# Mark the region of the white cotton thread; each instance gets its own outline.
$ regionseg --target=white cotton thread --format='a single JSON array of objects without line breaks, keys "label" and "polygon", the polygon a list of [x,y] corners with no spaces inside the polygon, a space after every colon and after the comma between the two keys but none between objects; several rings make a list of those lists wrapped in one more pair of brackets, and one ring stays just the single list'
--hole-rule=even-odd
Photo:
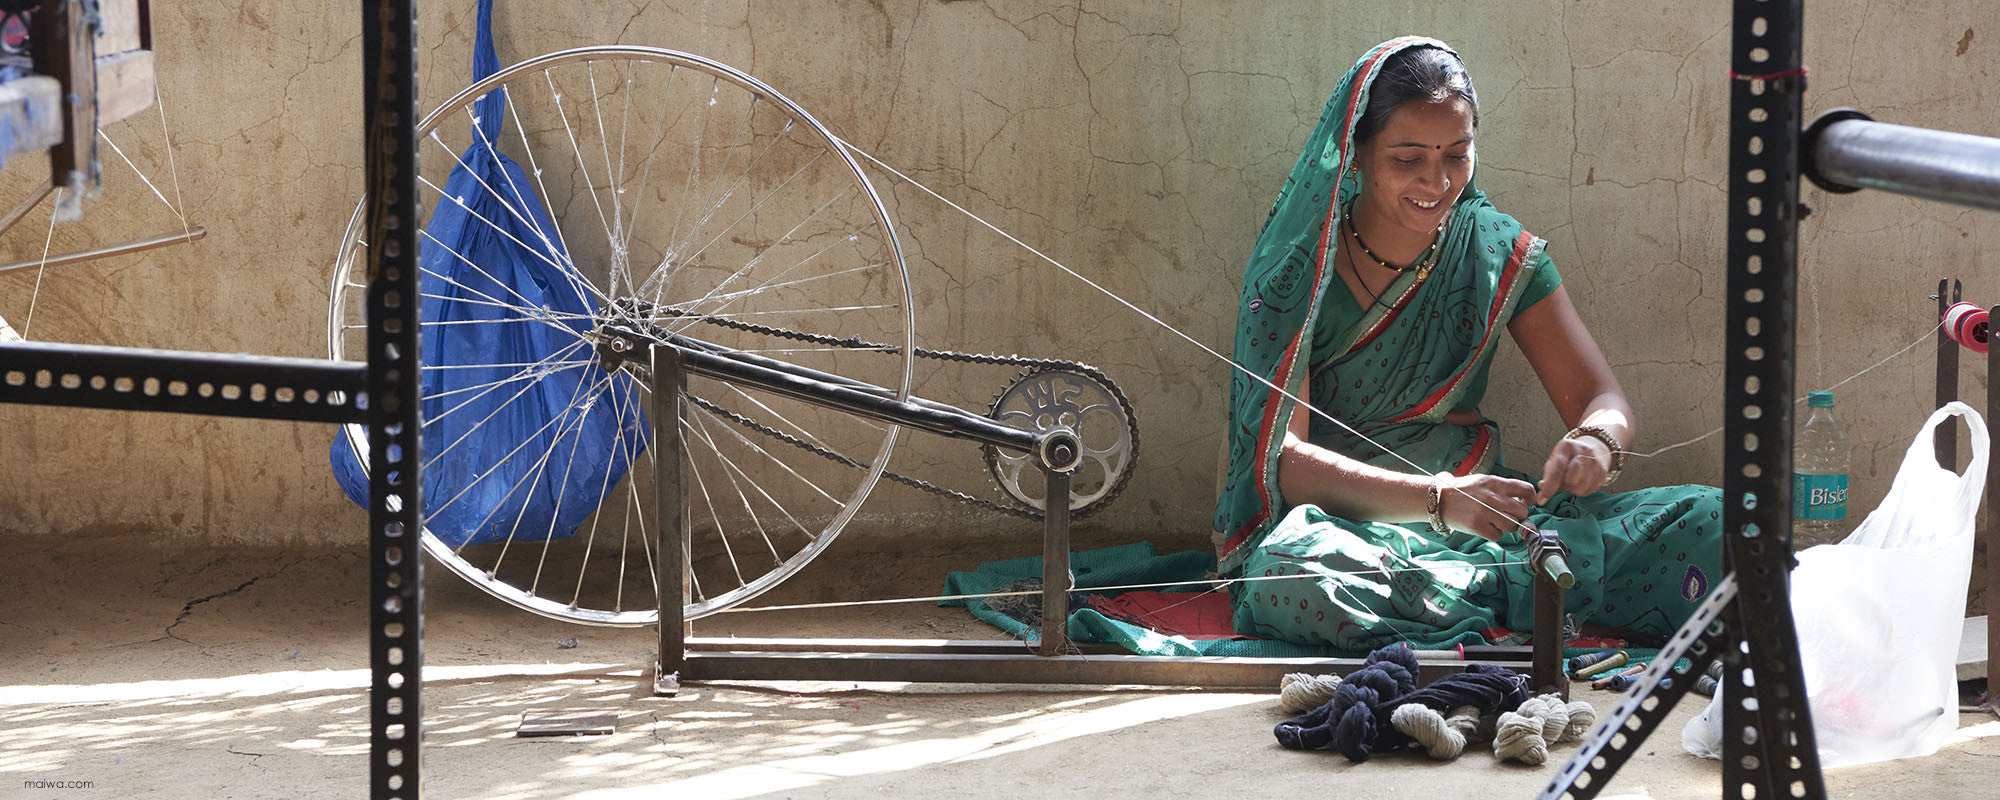
[{"label": "white cotton thread", "polygon": [[1332,699],[1342,679],[1337,675],[1322,675],[1307,673],[1290,673],[1282,676],[1280,683],[1280,706],[1285,713],[1298,714],[1320,707]]},{"label": "white cotton thread", "polygon": [[1562,734],[1562,741],[1570,741],[1579,740],[1596,724],[1597,715],[1594,707],[1588,701],[1573,701],[1568,704],[1569,716],[1569,721]]},{"label": "white cotton thread", "polygon": [[1499,716],[1493,747],[1496,757],[1531,765],[1540,765],[1547,761],[1549,743],[1543,735],[1548,707],[1538,697],[1525,703],[1516,711],[1503,713]]},{"label": "white cotton thread", "polygon": [[108,135],[104,130],[98,129],[97,134],[106,144],[110,145],[113,150],[154,194],[157,198],[181,219],[184,229],[184,235],[191,237],[185,215],[171,202],[167,200],[164,194],[144,172],[140,170],[137,166]]},{"label": "white cotton thread", "polygon": [[1576,740],[1595,723],[1596,715],[1594,707],[1584,701],[1565,702],[1558,694],[1548,694],[1526,700],[1516,711],[1499,714],[1493,745],[1496,757],[1531,765],[1547,763],[1549,747],[1562,742]]},{"label": "white cotton thread", "polygon": [[36,280],[31,295],[30,305],[19,335],[24,340],[29,340],[35,310],[38,303],[39,293],[49,254],[54,228],[62,206],[62,194],[64,187],[59,186],[54,188],[53,195],[55,199],[41,261],[36,270]]},{"label": "white cotton thread", "polygon": [[1391,712],[1391,723],[1399,731],[1409,736],[1423,746],[1427,755],[1436,760],[1454,760],[1462,753],[1468,741],[1463,728],[1455,727],[1442,715],[1435,710],[1418,703],[1405,703]]},{"label": "white cotton thread", "polygon": [[[1308,412],[1338,426],[1420,472],[1422,468],[1402,455],[1261,376],[1253,373],[1239,364],[1071,268],[896,169],[869,153],[843,140],[835,139],[842,147],[862,157],[1006,239],[1201,350],[1296,403]],[[1719,427],[1696,437],[1648,452],[1621,451],[1625,455],[1650,458],[1711,438],[1725,430]],[[1928,331],[1923,337],[1893,354],[1827,388],[1831,390],[1858,378],[1916,347],[1930,336]],[[1523,528],[1527,526],[1461,490],[1452,490]],[[1802,395],[1794,403],[1805,402]],[[1816,284],[1812,288],[1816,300]]]},{"label": "white cotton thread", "polygon": [[[1825,391],[1832,391],[1869,373],[1906,353],[1929,340],[1942,324],[1941,320],[1939,325],[1927,331],[1910,344],[1878,361],[1866,368],[1830,386],[1826,387]],[[1698,443],[1721,433],[1725,428],[1718,427],[1696,437],[1644,453],[1629,451],[1622,451],[1626,455],[1643,458],[1651,458],[1676,449]],[[1799,395],[1794,402],[1795,406],[1808,400],[1806,395]]]},{"label": "white cotton thread", "polygon": [[162,129],[162,139],[167,156],[171,180],[174,191],[174,202],[172,206],[181,220],[185,237],[190,244],[194,241],[190,226],[187,220],[172,140],[168,126],[163,98],[157,81],[154,82],[155,106],[159,113]]},{"label": "white cotton thread", "polygon": [[[1418,566],[1405,568],[1383,568],[1345,572],[1318,572],[1281,575],[1189,580],[1113,586],[1081,587],[1084,591],[1104,592],[1200,585],[1210,585],[1219,589],[1235,583],[1245,583],[1323,578],[1329,575],[1376,575],[1415,572],[1435,573],[1442,570]],[[743,613],[767,611],[814,609],[854,606],[991,598],[1042,594],[1041,590],[931,596],[747,607],[723,608],[716,613]],[[1483,569],[1528,565],[1529,561],[1503,561],[1485,565],[1463,565],[1443,569]]]},{"label": "white cotton thread", "polygon": [[[1313,406],[1307,401],[1250,370],[1071,268],[982,218],[868,153],[840,139],[836,139],[840,146],[867,159],[878,166],[985,227],[1144,318],[1295,403],[1297,407],[1338,426],[1350,434],[1401,461],[1419,474],[1427,473],[1420,465],[1341,420]],[[1514,518],[1469,493],[1454,487],[1452,491],[1509,521],[1515,527],[1532,530],[1525,522]]]},{"label": "white cotton thread", "polygon": [[1496,717],[1481,715],[1477,707],[1468,705],[1454,709],[1446,719],[1447,725],[1463,735],[1469,745],[1489,742],[1494,734],[1494,722]]}]

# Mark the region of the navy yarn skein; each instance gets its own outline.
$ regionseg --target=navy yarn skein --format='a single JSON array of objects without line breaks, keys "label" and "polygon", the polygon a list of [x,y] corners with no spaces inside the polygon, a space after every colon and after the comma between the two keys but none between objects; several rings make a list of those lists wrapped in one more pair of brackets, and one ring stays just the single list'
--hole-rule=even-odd
[{"label": "navy yarn skein", "polygon": [[1462,706],[1473,706],[1486,716],[1516,709],[1529,698],[1524,679],[1502,666],[1471,664],[1464,673],[1448,676],[1418,690],[1415,684],[1417,669],[1414,651],[1403,643],[1376,650],[1368,656],[1366,666],[1344,678],[1333,699],[1306,714],[1279,724],[1273,731],[1280,744],[1290,749],[1336,749],[1352,761],[1365,761],[1378,751],[1385,752],[1417,746],[1416,742],[1389,723],[1392,712],[1399,706],[1415,703],[1445,713]]},{"label": "navy yarn skein", "polygon": [[1472,706],[1484,717],[1516,710],[1530,698],[1525,679],[1505,667],[1487,664],[1473,664],[1465,672],[1448,676],[1377,707],[1379,733],[1372,744],[1376,751],[1387,752],[1421,746],[1412,738],[1389,723],[1395,708],[1412,704],[1429,707],[1443,716],[1462,706]]},{"label": "navy yarn skein", "polygon": [[1343,753],[1353,760],[1364,760],[1369,756],[1364,746],[1358,751],[1353,744],[1373,741],[1378,723],[1374,710],[1384,699],[1402,696],[1415,689],[1417,665],[1414,651],[1406,644],[1399,643],[1376,650],[1367,656],[1365,666],[1343,678],[1333,698],[1319,708],[1275,726],[1274,734],[1280,744],[1289,749],[1325,749],[1340,742]]}]

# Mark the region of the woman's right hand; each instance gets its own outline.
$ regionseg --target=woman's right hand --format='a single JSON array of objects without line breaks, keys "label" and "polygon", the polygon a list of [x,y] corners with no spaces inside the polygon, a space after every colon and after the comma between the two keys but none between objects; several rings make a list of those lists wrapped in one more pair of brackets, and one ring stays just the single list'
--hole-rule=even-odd
[{"label": "woman's right hand", "polygon": [[1497,542],[1506,532],[1516,529],[1525,521],[1535,497],[1535,487],[1528,482],[1487,474],[1474,474],[1463,476],[1449,476],[1443,480],[1441,515],[1451,529],[1470,533]]}]

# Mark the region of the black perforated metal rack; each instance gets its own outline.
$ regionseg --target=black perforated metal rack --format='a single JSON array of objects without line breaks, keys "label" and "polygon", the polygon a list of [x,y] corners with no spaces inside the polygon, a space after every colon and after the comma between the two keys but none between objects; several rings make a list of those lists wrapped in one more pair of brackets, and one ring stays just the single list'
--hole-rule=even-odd
[{"label": "black perforated metal rack", "polygon": [[[1664,648],[1642,681],[1648,688],[1627,694],[1543,794],[1549,797],[1593,797],[1643,743],[1713,660],[1724,662],[1724,797],[1824,797],[1787,590],[1792,558],[1789,514],[1794,375],[1800,115],[1805,84],[1801,61],[1800,0],[1736,0],[1731,51],[1730,151],[1723,500],[1727,576],[1713,589],[1709,600]],[[1677,659],[1690,660],[1690,672],[1662,686]]]},{"label": "black perforated metal rack", "polygon": [[[1620,702],[1542,796],[1594,798],[1713,661],[1724,663],[1723,797],[1825,797],[1789,600],[1789,573],[1792,565],[1790,494],[1798,223],[1809,211],[1797,201],[1802,175],[1835,193],[1870,188],[1976,207],[2000,209],[2000,140],[1876,123],[1856,111],[1836,110],[1803,129],[1802,0],[1735,0],[1732,34],[1724,451],[1725,561],[1731,573],[1661,653],[1638,686]],[[1940,353],[1940,399],[1948,367],[1955,387],[1956,350]],[[1947,462],[1956,457],[1942,438],[1937,453]],[[1672,668],[1683,656],[1691,663],[1683,672]]]},{"label": "black perforated metal rack", "polygon": [[416,541],[420,527],[418,408],[417,241],[415,20],[413,0],[371,0],[362,4],[368,235],[367,356],[365,365],[331,361],[66,344],[22,343],[0,345],[0,402],[332,423],[366,423],[370,448],[371,797],[412,799],[420,795],[422,574]]}]

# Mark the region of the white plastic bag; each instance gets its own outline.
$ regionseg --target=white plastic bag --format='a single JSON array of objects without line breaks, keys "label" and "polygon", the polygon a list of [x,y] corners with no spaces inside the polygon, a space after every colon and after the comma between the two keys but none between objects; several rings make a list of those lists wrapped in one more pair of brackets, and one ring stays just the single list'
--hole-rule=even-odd
[{"label": "white plastic bag", "polygon": [[[1931,754],[1956,729],[1958,697],[1954,670],[1973,555],[1974,527],[1989,458],[1988,430],[1979,415],[1963,403],[1951,402],[1933,414],[1911,444],[1887,496],[1865,521],[1839,544],[1807,548],[1791,575],[1791,602],[1821,765],[1831,767]],[[1936,464],[1931,431],[1954,416],[1963,417],[1969,429],[1973,458],[1962,476]],[[1723,697],[1720,693],[1684,731],[1683,746],[1696,755],[1720,757]]]}]

